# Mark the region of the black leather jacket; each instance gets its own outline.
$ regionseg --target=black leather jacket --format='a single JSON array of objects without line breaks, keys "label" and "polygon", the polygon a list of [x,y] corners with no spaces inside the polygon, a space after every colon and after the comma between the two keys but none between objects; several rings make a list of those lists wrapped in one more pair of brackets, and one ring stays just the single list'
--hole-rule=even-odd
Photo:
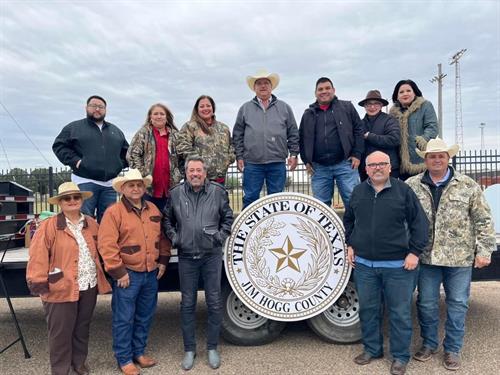
[{"label": "black leather jacket", "polygon": [[222,185],[206,180],[204,185],[198,193],[194,191],[189,183],[183,182],[172,189],[164,211],[162,226],[164,233],[172,241],[172,246],[178,250],[179,256],[196,257],[212,254],[222,253],[222,246],[230,234],[233,221],[233,212],[229,205],[228,194]]}]

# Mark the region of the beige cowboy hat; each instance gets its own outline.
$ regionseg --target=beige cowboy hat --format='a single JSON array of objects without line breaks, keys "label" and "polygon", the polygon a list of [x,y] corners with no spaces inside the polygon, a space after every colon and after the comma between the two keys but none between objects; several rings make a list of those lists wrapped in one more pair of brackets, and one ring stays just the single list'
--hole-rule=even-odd
[{"label": "beige cowboy hat", "polygon": [[93,193],[89,191],[81,191],[76,183],[72,182],[66,182],[61,184],[58,188],[58,195],[48,198],[48,203],[54,205],[58,204],[60,199],[64,196],[76,194],[80,194],[83,200],[87,199],[93,196]]},{"label": "beige cowboy hat", "polygon": [[423,150],[416,149],[416,153],[423,159],[424,159],[427,153],[432,153],[447,152],[451,159],[453,157],[459,152],[459,145],[455,144],[449,147],[447,145],[441,138],[430,139],[426,146],[426,149],[422,151]]},{"label": "beige cowboy hat", "polygon": [[120,176],[113,179],[112,184],[114,190],[121,193],[121,189],[123,184],[127,182],[132,181],[142,180],[147,188],[152,184],[152,176],[150,175],[143,177],[141,173],[138,169],[130,169],[124,173],[124,176]]},{"label": "beige cowboy hat", "polygon": [[264,69],[260,69],[255,75],[251,76],[247,76],[246,80],[249,87],[253,92],[254,90],[254,86],[256,81],[263,78],[267,79],[271,82],[272,90],[273,90],[278,86],[280,79],[279,75],[275,73],[270,73],[266,70]]}]

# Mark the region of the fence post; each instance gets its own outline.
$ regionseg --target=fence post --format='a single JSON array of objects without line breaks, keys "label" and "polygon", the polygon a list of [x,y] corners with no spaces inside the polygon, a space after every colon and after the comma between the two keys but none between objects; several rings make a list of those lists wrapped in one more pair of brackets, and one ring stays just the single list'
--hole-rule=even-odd
[{"label": "fence post", "polygon": [[[49,172],[48,179],[49,197],[51,197],[53,196],[54,188],[53,167],[51,166],[49,166],[48,171]],[[54,208],[52,204],[50,204],[49,207],[49,211],[53,211]]]}]

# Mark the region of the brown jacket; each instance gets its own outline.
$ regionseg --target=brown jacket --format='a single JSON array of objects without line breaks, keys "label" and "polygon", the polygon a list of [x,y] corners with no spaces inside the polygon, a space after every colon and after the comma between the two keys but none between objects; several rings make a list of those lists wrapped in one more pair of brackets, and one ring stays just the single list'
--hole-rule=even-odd
[{"label": "brown jacket", "polygon": [[[29,249],[29,257],[26,274],[27,283],[32,294],[39,295],[43,301],[55,303],[64,302],[74,302],[79,300],[78,269],[79,248],[76,240],[66,223],[65,216],[61,213],[42,222],[34,236]],[[102,294],[110,292],[111,288],[104,274],[97,252],[97,242],[98,224],[93,218],[85,216],[82,233],[96,266],[98,292]],[[62,272],[51,274],[56,268],[60,269]]]},{"label": "brown jacket", "polygon": [[145,206],[139,215],[127,199],[122,198],[120,202],[115,203],[106,210],[99,229],[98,244],[99,252],[103,259],[106,271],[116,280],[124,276],[127,269],[139,272],[152,271],[156,269],[159,263],[167,265],[170,255],[171,244],[161,231],[161,213],[155,205],[144,201]]}]

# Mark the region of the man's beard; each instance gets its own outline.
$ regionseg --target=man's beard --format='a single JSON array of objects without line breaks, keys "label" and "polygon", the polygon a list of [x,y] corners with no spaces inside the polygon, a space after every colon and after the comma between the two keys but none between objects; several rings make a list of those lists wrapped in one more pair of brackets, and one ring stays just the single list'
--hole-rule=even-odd
[{"label": "man's beard", "polygon": [[87,119],[88,119],[94,122],[99,122],[104,120],[105,116],[105,114],[101,115],[97,117],[92,114],[87,113]]}]

